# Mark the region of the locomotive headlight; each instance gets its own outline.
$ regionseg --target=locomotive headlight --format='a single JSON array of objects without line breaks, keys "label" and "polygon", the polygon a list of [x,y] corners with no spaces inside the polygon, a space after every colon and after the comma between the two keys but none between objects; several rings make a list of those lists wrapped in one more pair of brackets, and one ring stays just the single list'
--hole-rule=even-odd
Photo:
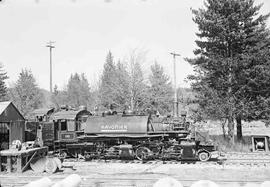
[{"label": "locomotive headlight", "polygon": [[264,147],[264,142],[260,141],[256,143],[256,148],[259,149],[263,149]]}]

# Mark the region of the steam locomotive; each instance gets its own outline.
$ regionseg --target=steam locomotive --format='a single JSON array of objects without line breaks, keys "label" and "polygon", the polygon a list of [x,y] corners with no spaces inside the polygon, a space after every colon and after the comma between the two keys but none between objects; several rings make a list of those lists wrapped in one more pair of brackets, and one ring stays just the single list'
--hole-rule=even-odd
[{"label": "steam locomotive", "polygon": [[53,151],[61,157],[66,157],[68,156],[84,158],[88,160],[99,158],[108,159],[137,159],[141,160],[158,159],[168,160],[171,159],[181,160],[192,159],[206,161],[213,157],[217,157],[218,153],[215,146],[211,144],[203,144],[191,136],[189,127],[190,123],[186,120],[186,115],[182,114],[180,118],[166,117],[161,117],[150,114],[136,114],[132,112],[120,113],[114,112],[97,116],[93,115],[85,109],[81,109],[76,111],[68,110],[64,110],[54,113],[50,118],[50,122],[38,122],[39,126],[38,131],[39,139]]}]

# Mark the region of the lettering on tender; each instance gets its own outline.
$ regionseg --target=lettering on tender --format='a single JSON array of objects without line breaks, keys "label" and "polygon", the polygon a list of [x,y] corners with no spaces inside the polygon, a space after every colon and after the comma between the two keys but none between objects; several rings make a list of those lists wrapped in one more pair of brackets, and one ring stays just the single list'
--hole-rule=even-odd
[{"label": "lettering on tender", "polygon": [[123,124],[115,124],[111,125],[105,124],[107,125],[101,125],[101,132],[126,132],[128,128],[127,125]]}]

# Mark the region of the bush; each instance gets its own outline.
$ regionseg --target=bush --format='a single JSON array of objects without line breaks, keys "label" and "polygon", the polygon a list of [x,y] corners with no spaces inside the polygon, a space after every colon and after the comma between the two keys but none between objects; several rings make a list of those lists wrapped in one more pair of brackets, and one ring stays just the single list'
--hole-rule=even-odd
[{"label": "bush", "polygon": [[[249,136],[244,136],[242,142],[236,142],[232,145],[228,140],[229,139],[224,138],[223,135],[211,135],[210,137],[218,146],[218,150],[224,152],[250,152],[252,147],[251,141],[251,137]],[[236,136],[235,139],[236,141]]]}]

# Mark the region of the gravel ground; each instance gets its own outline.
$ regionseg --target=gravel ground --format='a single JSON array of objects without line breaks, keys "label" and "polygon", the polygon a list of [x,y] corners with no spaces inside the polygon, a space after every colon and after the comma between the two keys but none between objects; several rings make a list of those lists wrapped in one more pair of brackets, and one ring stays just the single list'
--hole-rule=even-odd
[{"label": "gravel ground", "polygon": [[21,174],[6,174],[4,173],[0,175],[0,181],[3,186],[20,186],[28,182],[47,176],[54,181],[57,181],[73,173],[79,174],[83,180],[83,186],[152,186],[154,182],[163,177],[170,176],[175,178],[180,181],[186,186],[191,185],[194,181],[201,180],[210,180],[215,181],[220,184],[225,184],[231,187],[233,182],[236,182],[243,186],[246,182],[259,183],[263,181],[270,180],[270,168],[256,167],[249,167],[245,166],[241,167],[237,166],[228,166],[224,167],[220,165],[215,165],[211,166],[195,164],[162,164],[162,162],[141,164],[143,163],[115,163],[93,162],[64,162],[62,170],[54,174],[40,173],[34,173],[31,169]]}]

